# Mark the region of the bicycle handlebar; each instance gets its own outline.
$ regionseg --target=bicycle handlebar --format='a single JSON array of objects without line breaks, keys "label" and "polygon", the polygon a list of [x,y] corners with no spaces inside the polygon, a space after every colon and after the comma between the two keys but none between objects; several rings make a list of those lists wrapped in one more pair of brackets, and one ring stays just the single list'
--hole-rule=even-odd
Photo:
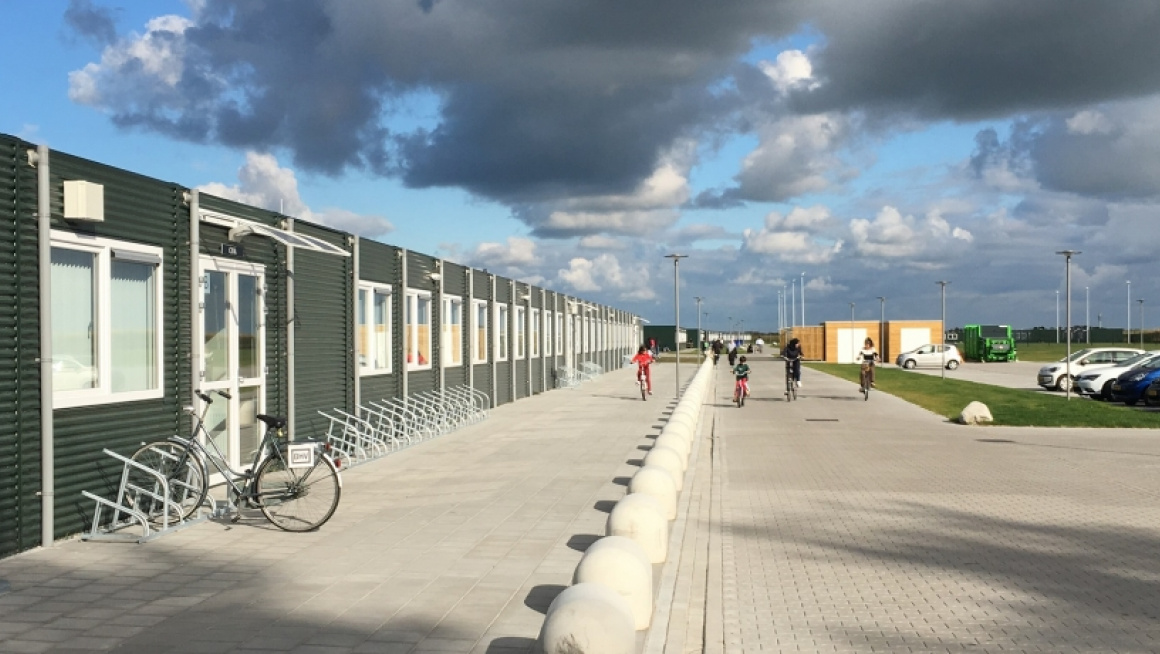
[{"label": "bicycle handlebar", "polygon": [[[211,396],[199,390],[194,390],[195,394],[204,402],[211,405],[213,401]],[[228,400],[232,399],[232,395],[225,391],[221,390],[214,390],[213,392]]]}]

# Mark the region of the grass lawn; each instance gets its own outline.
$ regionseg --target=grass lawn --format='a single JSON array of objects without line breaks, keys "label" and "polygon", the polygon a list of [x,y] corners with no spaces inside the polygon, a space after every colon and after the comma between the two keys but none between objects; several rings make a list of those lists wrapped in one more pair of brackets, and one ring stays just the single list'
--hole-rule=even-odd
[{"label": "grass lawn", "polygon": [[[1066,356],[1067,348],[1066,343],[1017,343],[1018,360],[1022,361],[1045,362],[1058,361]],[[1091,344],[1072,342],[1072,353],[1087,347],[1127,347],[1147,350],[1160,349],[1160,344],[1152,343],[1146,343],[1142,346],[1134,342],[1130,346],[1123,342]]]},{"label": "grass lawn", "polygon": [[[1105,427],[1160,428],[1160,413],[1074,397],[1069,402],[1063,397],[954,379],[946,379],[889,368],[879,368],[876,374],[876,390],[894,395],[954,421],[969,402],[979,401],[987,405],[994,418],[994,425],[1056,427]],[[806,363],[811,368],[858,384],[860,366],[849,364]]]}]

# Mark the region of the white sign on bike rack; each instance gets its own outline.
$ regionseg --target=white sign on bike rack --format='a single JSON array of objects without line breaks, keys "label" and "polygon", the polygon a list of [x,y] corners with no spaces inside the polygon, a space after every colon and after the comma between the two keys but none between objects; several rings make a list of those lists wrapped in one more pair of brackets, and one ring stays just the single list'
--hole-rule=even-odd
[{"label": "white sign on bike rack", "polygon": [[286,460],[289,468],[309,468],[314,466],[314,458],[315,448],[314,444],[291,444],[287,446]]}]

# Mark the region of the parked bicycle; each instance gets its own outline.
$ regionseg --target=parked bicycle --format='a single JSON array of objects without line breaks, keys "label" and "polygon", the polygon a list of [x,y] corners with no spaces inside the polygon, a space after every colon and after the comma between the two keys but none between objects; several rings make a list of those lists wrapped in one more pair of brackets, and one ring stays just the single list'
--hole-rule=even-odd
[{"label": "parked bicycle", "polygon": [[[157,516],[169,511],[169,523],[188,519],[205,503],[209,489],[208,462],[223,476],[226,487],[227,501],[234,509],[233,522],[239,521],[241,508],[259,509],[271,523],[286,531],[300,532],[316,530],[333,516],[341,496],[341,481],[337,466],[328,454],[329,444],[317,441],[288,442],[284,418],[259,414],[258,418],[267,428],[248,468],[238,471],[231,468],[205,427],[205,416],[214,399],[208,394],[195,391],[204,404],[200,415],[190,406],[185,410],[196,418],[191,439],[176,437],[143,445],[131,458],[135,461],[163,473],[167,481],[168,503],[145,497],[136,505],[147,515]],[[229,400],[231,395],[223,391],[214,392]],[[197,438],[201,434],[212,452]]]}]

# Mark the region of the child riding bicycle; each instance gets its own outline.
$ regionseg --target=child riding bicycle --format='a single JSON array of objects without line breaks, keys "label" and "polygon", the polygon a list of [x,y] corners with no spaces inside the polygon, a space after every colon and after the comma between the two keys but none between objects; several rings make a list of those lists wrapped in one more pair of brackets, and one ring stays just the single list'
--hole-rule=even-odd
[{"label": "child riding bicycle", "polygon": [[654,359],[648,347],[643,345],[638,349],[638,353],[632,358],[631,362],[637,364],[637,380],[643,374],[645,378],[648,393],[652,395],[650,364]]},{"label": "child riding bicycle", "polygon": [[864,347],[860,351],[858,357],[861,364],[861,374],[869,379],[867,381],[870,387],[875,387],[875,363],[881,360],[879,354],[875,348],[872,338],[866,338],[864,342]]},{"label": "child riding bicycle", "polygon": [[736,403],[742,395],[747,398],[750,394],[748,380],[748,376],[750,371],[750,367],[747,363],[747,358],[744,356],[740,356],[738,363],[732,368],[736,381],[734,400]]}]

